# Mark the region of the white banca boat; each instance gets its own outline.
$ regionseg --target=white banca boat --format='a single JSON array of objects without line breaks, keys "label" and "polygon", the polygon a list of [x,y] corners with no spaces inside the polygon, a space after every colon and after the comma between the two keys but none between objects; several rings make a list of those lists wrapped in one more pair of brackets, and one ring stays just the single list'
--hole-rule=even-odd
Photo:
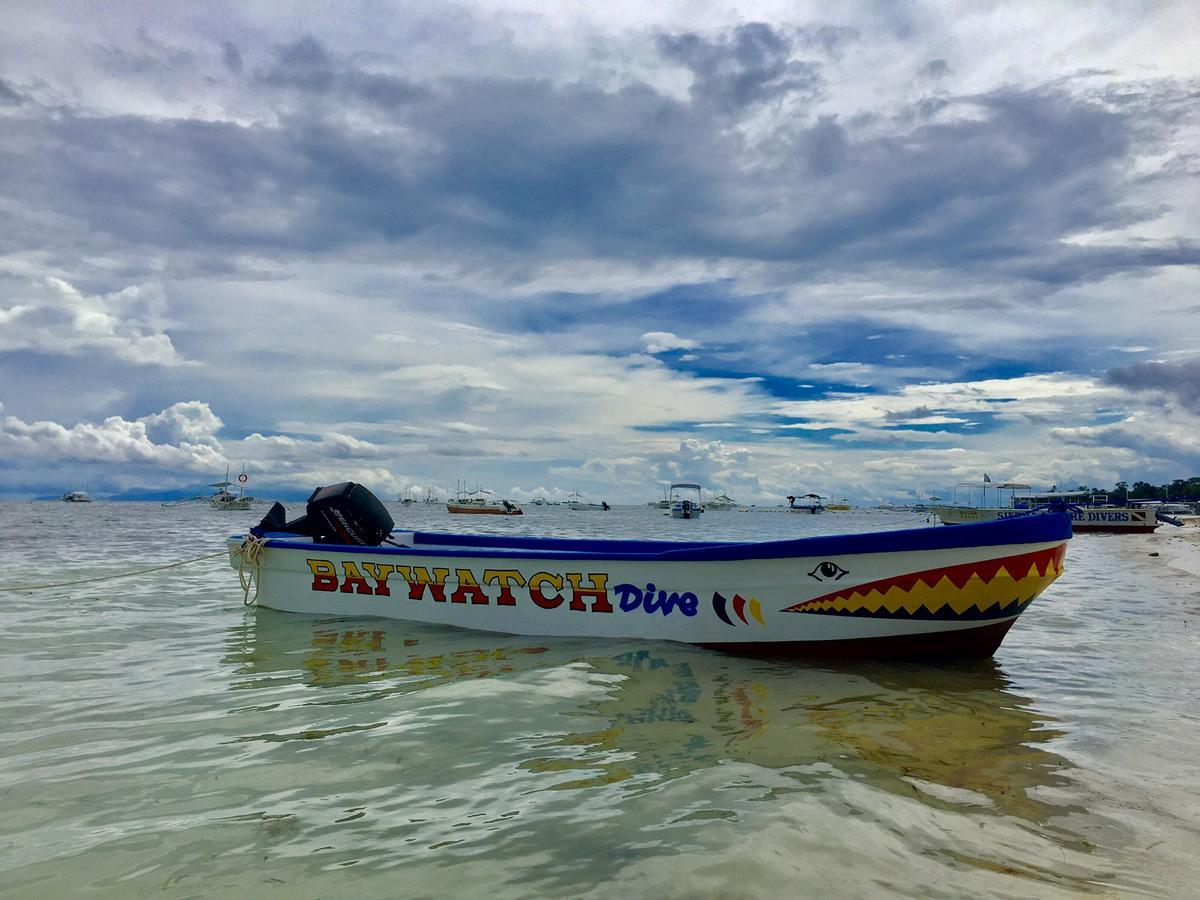
[{"label": "white banca boat", "polygon": [[570,495],[566,504],[570,510],[579,511],[610,511],[611,508],[605,500],[600,503],[594,503],[586,501],[581,494],[576,491]]},{"label": "white banca boat", "polygon": [[455,514],[492,515],[512,516],[523,515],[521,507],[505,499],[493,499],[491,492],[484,490],[467,491],[460,488],[455,499],[446,502],[447,512]]},{"label": "white banca boat", "polygon": [[[702,487],[696,483],[675,483],[670,485],[669,491],[670,503],[670,514],[672,518],[689,520],[698,518],[705,510]],[[696,495],[695,500],[689,496],[685,496],[680,492],[685,492],[689,494],[694,491]]]},{"label": "white banca boat", "polygon": [[228,538],[231,564],[240,571],[248,602],[288,612],[343,616],[376,616],[513,634],[680,641],[743,654],[847,658],[861,656],[991,656],[1017,618],[1061,573],[1071,520],[1060,512],[1041,512],[955,529],[929,528],[763,542],[573,539],[504,535],[471,535],[397,531],[385,507],[361,485],[344,483],[314,490],[305,516],[289,524],[279,503],[250,534]]},{"label": "white banca boat", "polygon": [[[965,491],[969,502],[965,505],[936,505],[929,508],[946,526],[991,521],[1024,515],[1031,510],[1056,503],[1066,505],[1075,533],[1113,533],[1120,534],[1153,533],[1161,523],[1154,510],[1148,507],[1119,505],[1109,502],[1108,495],[1089,491],[1062,491],[1032,492],[1029,485],[1013,482],[991,483],[962,483],[956,487],[955,496],[957,500],[960,489]],[[981,505],[971,505],[975,490],[980,490]],[[990,496],[988,490],[995,489],[995,502],[991,505],[985,505]]]},{"label": "white banca boat", "polygon": [[710,499],[704,504],[707,511],[728,511],[736,508],[738,504],[735,500],[724,493],[722,493]]},{"label": "white banca boat", "polygon": [[[248,479],[248,475],[244,470],[239,474],[237,483],[229,481],[227,469],[226,480],[209,485],[217,489],[209,498],[209,502],[215,509],[230,511],[242,511],[250,509],[256,498],[244,494],[244,486]],[[232,492],[229,488],[237,486],[237,493]]]}]

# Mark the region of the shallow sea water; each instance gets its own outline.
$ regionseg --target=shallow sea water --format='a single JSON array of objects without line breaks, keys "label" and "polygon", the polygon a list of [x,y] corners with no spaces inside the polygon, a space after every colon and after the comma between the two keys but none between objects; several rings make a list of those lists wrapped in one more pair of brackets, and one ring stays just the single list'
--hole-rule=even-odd
[{"label": "shallow sea water", "polygon": [[[0,595],[0,889],[4,896],[505,897],[632,897],[1196,895],[1200,874],[1200,591],[1195,534],[1162,531],[1150,536],[1079,535],[1069,544],[1064,575],[1022,616],[993,660],[943,665],[876,662],[839,666],[747,660],[669,643],[504,636],[387,620],[310,617],[244,607],[236,576],[223,556],[114,582]],[[0,503],[0,588],[99,577],[218,552],[224,535],[244,530],[264,512],[222,513],[204,506]],[[925,525],[911,513],[710,512],[698,522],[677,522],[645,507],[590,513],[531,507],[524,519],[465,520],[434,507],[392,508],[401,528],[637,537],[763,539]]]}]

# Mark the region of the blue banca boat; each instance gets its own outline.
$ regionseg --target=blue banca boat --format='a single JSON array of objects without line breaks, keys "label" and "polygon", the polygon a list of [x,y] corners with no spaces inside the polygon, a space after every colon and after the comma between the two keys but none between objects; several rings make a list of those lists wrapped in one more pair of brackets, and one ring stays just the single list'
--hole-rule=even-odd
[{"label": "blue banca boat", "polygon": [[249,534],[228,538],[231,564],[240,571],[248,602],[294,613],[385,617],[512,634],[682,641],[738,654],[846,658],[869,656],[990,656],[1025,609],[1061,574],[1072,524],[1066,513],[1049,511],[950,529],[936,527],[764,542],[603,540],[395,531],[390,515],[364,487],[347,483],[315,490],[304,518],[288,524],[280,505]]}]

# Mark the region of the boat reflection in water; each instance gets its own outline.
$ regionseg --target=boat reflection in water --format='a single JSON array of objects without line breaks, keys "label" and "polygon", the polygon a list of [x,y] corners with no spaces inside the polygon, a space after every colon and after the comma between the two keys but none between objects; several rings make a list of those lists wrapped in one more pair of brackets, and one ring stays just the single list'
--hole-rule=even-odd
[{"label": "boat reflection in water", "polygon": [[[511,680],[504,694],[521,693],[530,673],[548,676],[567,667],[596,687],[565,705],[547,697],[557,733],[541,731],[511,763],[543,778],[541,789],[570,789],[678,778],[712,767],[744,763],[781,772],[800,791],[808,782],[852,777],[903,797],[970,806],[1035,822],[1066,815],[1070,809],[1041,799],[1045,789],[1063,784],[1068,763],[1045,746],[1060,735],[1051,720],[1011,688],[1000,666],[990,659],[931,667],[918,664],[866,663],[844,668],[746,660],[672,643],[503,636],[395,620],[316,618],[259,609],[231,634],[226,662],[234,665],[237,689],[279,688],[281,681],[347,692],[337,703],[368,702],[480,679],[478,702],[487,715],[489,741],[503,733],[509,754],[528,727],[521,703],[512,703],[511,721],[499,705],[488,701],[482,679]],[[437,728],[423,732],[427,741],[437,742]],[[463,691],[458,702],[470,703],[474,694]],[[347,730],[362,730],[362,722],[349,722]],[[379,709],[367,716],[378,725]]]}]

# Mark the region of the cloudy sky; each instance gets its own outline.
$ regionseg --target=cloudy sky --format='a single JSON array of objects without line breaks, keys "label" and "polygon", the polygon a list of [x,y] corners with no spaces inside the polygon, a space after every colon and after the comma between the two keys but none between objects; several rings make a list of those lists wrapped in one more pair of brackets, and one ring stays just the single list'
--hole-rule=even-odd
[{"label": "cloudy sky", "polygon": [[958,480],[1016,478],[1040,485],[1186,478],[1200,469],[1200,6],[1193,2],[1086,4],[703,3],[445,2],[114,4],[8,0],[0,43],[0,497],[15,499],[85,488],[100,496],[187,489],[246,466],[255,494],[305,494],[316,484],[358,479],[383,496],[452,490],[459,478],[517,499],[579,491],[598,501],[645,502],[672,480],[697,479],[744,502],[773,503],[802,490],[872,502],[946,492]]}]

